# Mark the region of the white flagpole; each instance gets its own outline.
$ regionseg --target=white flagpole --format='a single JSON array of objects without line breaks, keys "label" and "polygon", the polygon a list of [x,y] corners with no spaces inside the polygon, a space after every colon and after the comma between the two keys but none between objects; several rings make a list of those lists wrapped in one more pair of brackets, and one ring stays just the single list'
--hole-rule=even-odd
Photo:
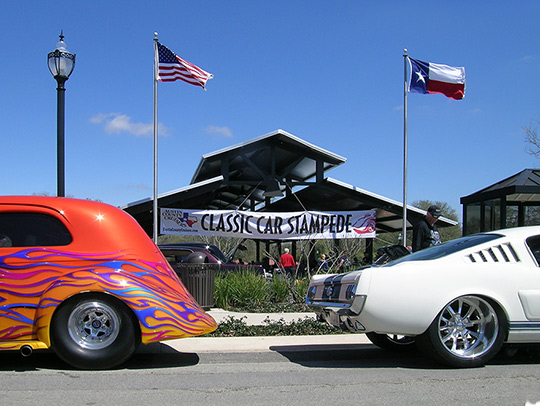
[{"label": "white flagpole", "polygon": [[408,86],[407,67],[408,57],[407,53],[407,49],[404,49],[404,118],[404,152],[403,165],[403,217],[402,236],[402,240],[403,246],[407,247],[407,164],[408,149],[407,120],[408,109],[407,102]]},{"label": "white flagpole", "polygon": [[156,31],[154,34],[154,109],[153,128],[154,150],[154,179],[153,202],[153,240],[157,245],[158,229],[158,154],[158,133],[157,102],[158,62],[159,60],[157,46],[158,38],[158,34]]}]

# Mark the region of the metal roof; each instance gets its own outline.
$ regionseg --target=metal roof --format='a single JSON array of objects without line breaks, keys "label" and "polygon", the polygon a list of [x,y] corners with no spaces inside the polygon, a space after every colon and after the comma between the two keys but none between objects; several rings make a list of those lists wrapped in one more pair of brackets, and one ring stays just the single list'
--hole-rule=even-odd
[{"label": "metal roof", "polygon": [[[344,163],[347,159],[303,140],[282,130],[278,130],[246,142],[204,155],[193,177],[190,185],[158,196],[158,207],[192,209],[205,209],[216,210],[225,209],[255,211],[298,211],[309,210],[334,211],[377,210],[377,232],[400,231],[402,226],[402,204],[356,187],[325,177],[326,171]],[[152,199],[148,198],[126,205],[123,209],[132,215],[148,233],[152,234]],[[284,197],[273,200],[263,195],[269,178],[276,178],[287,186]],[[425,215],[424,211],[408,205],[407,215],[409,228]],[[451,220],[441,218],[437,224],[443,227],[458,224]]]},{"label": "metal roof", "polygon": [[[204,209],[212,208],[211,203],[222,191],[226,191],[226,185],[224,185],[222,175],[217,177],[199,182],[179,189],[162,194],[158,196],[158,207],[165,208]],[[121,208],[133,216],[148,234],[152,236],[153,228],[153,198],[147,198],[126,205]]]},{"label": "metal roof", "polygon": [[526,169],[520,172],[472,194],[460,198],[461,204],[470,204],[505,197],[508,203],[540,203],[540,169]]},{"label": "metal roof", "polygon": [[[331,178],[326,178],[322,183],[304,188],[291,195],[277,201],[268,206],[263,210],[276,212],[309,210],[324,211],[341,211],[376,210],[376,225],[378,233],[402,231],[403,223],[402,224],[403,207],[402,203]],[[411,228],[427,214],[424,210],[408,205],[407,210],[407,228]],[[438,227],[445,227],[457,225],[456,221],[441,217],[437,223]]]},{"label": "metal roof", "polygon": [[[240,182],[245,185],[257,186],[269,176],[276,176],[280,179],[285,179],[290,183],[297,185],[301,184],[315,177],[319,171],[324,172],[346,162],[345,158],[305,141],[280,129],[275,131],[242,143],[207,154],[203,156],[193,177],[191,183],[197,182],[223,174],[231,184]],[[224,169],[228,170],[225,174]]]}]

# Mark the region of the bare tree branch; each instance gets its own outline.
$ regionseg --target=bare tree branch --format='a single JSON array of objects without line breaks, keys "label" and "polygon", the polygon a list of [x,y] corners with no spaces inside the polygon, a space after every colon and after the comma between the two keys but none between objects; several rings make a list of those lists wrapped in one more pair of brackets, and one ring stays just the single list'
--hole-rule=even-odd
[{"label": "bare tree branch", "polygon": [[[528,127],[524,127],[523,129],[525,133],[526,151],[528,154],[538,158],[540,157],[540,139],[538,133],[538,128],[532,124]],[[540,121],[536,120],[537,123],[540,123]]]}]

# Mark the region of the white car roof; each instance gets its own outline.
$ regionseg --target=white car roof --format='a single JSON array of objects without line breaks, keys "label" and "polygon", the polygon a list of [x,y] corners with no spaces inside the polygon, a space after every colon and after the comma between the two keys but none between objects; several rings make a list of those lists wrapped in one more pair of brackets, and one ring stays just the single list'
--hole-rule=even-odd
[{"label": "white car roof", "polygon": [[494,234],[500,234],[508,237],[509,238],[525,238],[529,236],[540,234],[540,225],[535,226],[530,226],[518,227],[496,230],[485,233]]}]

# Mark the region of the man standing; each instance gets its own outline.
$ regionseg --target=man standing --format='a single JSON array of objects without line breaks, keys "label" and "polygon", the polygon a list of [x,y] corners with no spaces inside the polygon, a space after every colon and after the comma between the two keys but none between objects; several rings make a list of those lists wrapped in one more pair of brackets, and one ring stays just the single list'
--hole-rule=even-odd
[{"label": "man standing", "polygon": [[441,237],[438,228],[435,224],[441,215],[441,211],[439,207],[435,205],[431,205],[428,209],[425,217],[413,227],[413,235],[412,248],[413,252],[416,252],[434,245],[442,244]]},{"label": "man standing", "polygon": [[287,275],[292,275],[296,264],[295,263],[294,257],[289,253],[289,249],[285,248],[283,253],[280,258],[280,263],[284,270]]}]

